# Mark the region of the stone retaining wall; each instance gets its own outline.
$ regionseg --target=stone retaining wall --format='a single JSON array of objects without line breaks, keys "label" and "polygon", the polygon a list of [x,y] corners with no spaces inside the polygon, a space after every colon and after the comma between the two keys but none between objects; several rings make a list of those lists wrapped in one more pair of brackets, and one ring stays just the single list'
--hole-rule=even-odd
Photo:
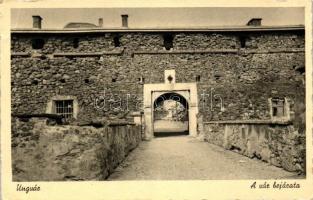
[{"label": "stone retaining wall", "polygon": [[232,150],[251,158],[258,158],[275,166],[283,168],[288,171],[297,171],[301,173],[305,173],[305,134],[301,134],[292,124],[286,123],[274,123],[262,121],[261,122],[255,121],[255,123],[245,122],[216,122],[204,123],[203,129],[204,135],[204,139],[210,143],[223,147],[228,150]]},{"label": "stone retaining wall", "polygon": [[24,118],[16,117],[12,117],[12,159],[13,181],[39,181],[94,180],[105,180],[124,159],[130,151],[137,147],[141,139],[141,133],[140,126],[129,123],[109,123],[103,127],[97,128],[90,126],[48,125],[46,124],[52,124],[53,119],[45,117],[30,117]]}]

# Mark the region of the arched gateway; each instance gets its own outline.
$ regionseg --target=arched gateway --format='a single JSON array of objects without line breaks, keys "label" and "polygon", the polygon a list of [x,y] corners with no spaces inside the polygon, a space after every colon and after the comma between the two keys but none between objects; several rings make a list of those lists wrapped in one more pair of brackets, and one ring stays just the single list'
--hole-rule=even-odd
[{"label": "arched gateway", "polygon": [[182,95],[175,93],[164,93],[157,98],[153,103],[153,120],[154,136],[161,136],[174,135],[189,134],[189,130],[188,103],[186,99]]},{"label": "arched gateway", "polygon": [[173,122],[169,124],[168,128],[172,128],[172,131],[180,130],[183,131],[188,131],[189,135],[193,136],[197,136],[197,123],[198,103],[197,88],[196,83],[175,83],[175,70],[165,70],[165,83],[155,84],[144,84],[144,112],[145,134],[145,139],[149,140],[153,138],[155,131],[160,131],[160,126],[157,124],[163,122],[157,120],[162,120],[162,117],[167,118],[165,117],[171,118],[172,116],[172,121],[176,121],[173,118],[173,113],[167,113],[167,116],[162,115],[162,107],[165,101],[169,101],[166,106],[170,106],[174,102],[181,104],[182,105],[177,105],[181,108],[175,108],[179,113],[180,111],[176,109],[182,109],[181,116],[174,116],[184,124],[177,123]]}]

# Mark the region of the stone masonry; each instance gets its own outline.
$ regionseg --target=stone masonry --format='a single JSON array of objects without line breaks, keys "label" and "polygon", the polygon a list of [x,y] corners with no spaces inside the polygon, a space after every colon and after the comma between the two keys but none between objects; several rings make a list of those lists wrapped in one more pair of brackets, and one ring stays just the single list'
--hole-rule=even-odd
[{"label": "stone masonry", "polygon": [[205,135],[204,139],[210,143],[220,146],[252,158],[258,158],[275,166],[284,168],[285,170],[293,172],[304,173],[306,165],[305,158],[305,135],[301,134],[290,124],[272,124],[268,122],[237,122],[205,123],[204,127],[205,131]]},{"label": "stone masonry", "polygon": [[38,116],[26,116],[21,117],[12,117],[12,159],[13,181],[67,181],[90,180],[105,180],[124,159],[130,151],[137,147],[141,139],[140,126],[130,123],[120,122],[108,123],[102,127],[63,125],[57,125],[54,120],[48,117]]},{"label": "stone masonry", "polygon": [[[273,132],[271,142],[276,140],[274,147],[270,143],[268,148],[276,149],[276,143],[284,143],[289,137],[296,138],[289,135],[297,133],[300,138],[305,138],[305,58],[304,26],[286,27],[246,27],[241,28],[201,29],[157,29],[151,30],[117,29],[108,29],[60,30],[56,31],[27,29],[23,30],[12,30],[11,39],[11,56],[12,114],[34,114],[47,112],[47,104],[54,97],[59,95],[76,97],[78,104],[78,114],[76,119],[69,123],[76,124],[97,119],[117,118],[126,119],[134,112],[143,110],[143,84],[164,83],[164,69],[174,69],[176,73],[176,83],[186,83],[197,82],[199,115],[204,123],[199,125],[208,141],[219,145],[223,143],[227,121],[242,120],[249,121],[268,121],[261,128]],[[283,98],[288,99],[288,120],[273,120],[269,102],[270,98]],[[299,171],[304,171],[305,146],[304,142],[292,143],[298,150],[294,164]],[[173,37],[172,48],[167,50],[164,39],[164,34],[169,34]],[[277,166],[288,166],[287,169],[295,170],[290,163],[283,165],[289,154],[284,157],[280,156]],[[205,123],[223,121],[226,125],[209,128]],[[33,49],[32,44],[37,41],[44,43],[42,48]],[[247,144],[243,144],[239,147],[244,151]],[[281,138],[280,133],[285,134],[289,136]],[[265,159],[269,162],[275,165],[273,160]],[[281,122],[289,125],[279,126]],[[270,127],[277,122],[274,129]]]},{"label": "stone masonry", "polygon": [[[47,103],[52,96],[59,95],[72,95],[78,98],[80,111],[78,119],[88,119],[93,117],[110,115],[112,111],[96,110],[93,105],[93,100],[101,95],[106,91],[107,95],[111,93],[120,95],[124,101],[127,94],[132,94],[128,99],[128,108],[124,105],[123,112],[139,110],[142,97],[142,85],[138,81],[142,76],[145,83],[162,83],[164,69],[176,69],[177,82],[196,82],[196,76],[200,76],[200,81],[197,82],[199,99],[200,111],[206,120],[261,119],[269,119],[268,98],[275,96],[287,96],[293,99],[295,104],[304,102],[304,86],[303,81],[304,75],[301,71],[304,67],[304,36],[302,31],[278,31],[273,32],[244,33],[249,35],[245,49],[240,47],[238,33],[174,33],[173,49],[169,51],[164,50],[161,33],[119,33],[120,47],[114,47],[113,40],[115,33],[89,34],[66,34],[54,35],[39,33],[25,34],[12,33],[12,111],[19,113],[45,113]],[[214,94],[222,95],[226,109],[222,112],[215,109],[207,112],[208,102],[205,98],[210,94],[211,88],[215,89]],[[46,41],[43,49],[31,50],[31,40],[35,38],[42,38]],[[73,38],[79,38],[79,48],[73,48],[72,44]],[[78,51],[80,55],[70,54]]]}]

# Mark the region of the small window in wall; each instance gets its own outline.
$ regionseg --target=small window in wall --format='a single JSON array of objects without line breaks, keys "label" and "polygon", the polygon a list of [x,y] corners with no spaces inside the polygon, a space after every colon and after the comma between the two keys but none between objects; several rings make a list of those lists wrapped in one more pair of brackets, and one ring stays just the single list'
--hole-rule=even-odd
[{"label": "small window in wall", "polygon": [[270,99],[271,111],[271,118],[274,119],[282,119],[289,120],[290,118],[290,112],[289,103],[287,99],[285,98],[275,97]]},{"label": "small window in wall", "polygon": [[240,47],[243,48],[247,47],[246,46],[246,42],[247,38],[246,36],[240,36],[239,39],[240,43]]},{"label": "small window in wall", "polygon": [[45,43],[44,39],[36,38],[37,39],[32,39],[32,48],[35,49],[42,49],[43,48]]},{"label": "small window in wall", "polygon": [[285,115],[285,100],[280,98],[272,98],[272,116],[275,117],[284,117]]},{"label": "small window in wall", "polygon": [[197,75],[196,78],[196,82],[200,82],[200,78],[201,79],[200,75]]},{"label": "small window in wall", "polygon": [[73,46],[74,48],[78,48],[79,46],[79,38],[74,38],[73,41]]},{"label": "small window in wall", "polygon": [[119,35],[115,35],[113,39],[114,43],[115,48],[116,47],[120,47],[121,43],[120,45],[120,36]]},{"label": "small window in wall", "polygon": [[73,117],[74,110],[73,107],[73,100],[55,100],[54,102],[55,112],[56,114],[60,114],[61,115],[66,119],[74,118]]},{"label": "small window in wall", "polygon": [[166,50],[171,50],[169,49],[173,48],[173,40],[174,38],[172,34],[166,33],[168,34],[164,34],[163,37],[163,46],[164,46]]}]

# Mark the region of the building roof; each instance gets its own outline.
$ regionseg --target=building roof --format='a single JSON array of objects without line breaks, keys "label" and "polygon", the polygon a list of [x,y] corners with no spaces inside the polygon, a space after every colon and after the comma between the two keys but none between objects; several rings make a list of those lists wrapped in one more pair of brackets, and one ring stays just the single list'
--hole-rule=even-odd
[{"label": "building roof", "polygon": [[98,27],[94,24],[90,23],[74,22],[70,22],[72,23],[68,23],[67,26],[66,24],[64,28],[66,29],[69,28],[75,28],[79,29],[84,28],[94,28]]},{"label": "building roof", "polygon": [[22,33],[26,34],[30,33],[32,34],[36,33],[41,34],[51,34],[49,33],[55,34],[78,33],[93,33],[126,32],[248,32],[271,31],[304,31],[304,25],[277,26],[244,26],[222,27],[205,27],[183,28],[177,28],[175,27],[171,28],[165,27],[167,28],[156,27],[158,28],[125,28],[121,27],[117,28],[101,28],[94,25],[96,27],[88,27],[84,28],[70,27],[63,29],[37,29],[33,28],[23,29],[11,29],[11,33]]}]

